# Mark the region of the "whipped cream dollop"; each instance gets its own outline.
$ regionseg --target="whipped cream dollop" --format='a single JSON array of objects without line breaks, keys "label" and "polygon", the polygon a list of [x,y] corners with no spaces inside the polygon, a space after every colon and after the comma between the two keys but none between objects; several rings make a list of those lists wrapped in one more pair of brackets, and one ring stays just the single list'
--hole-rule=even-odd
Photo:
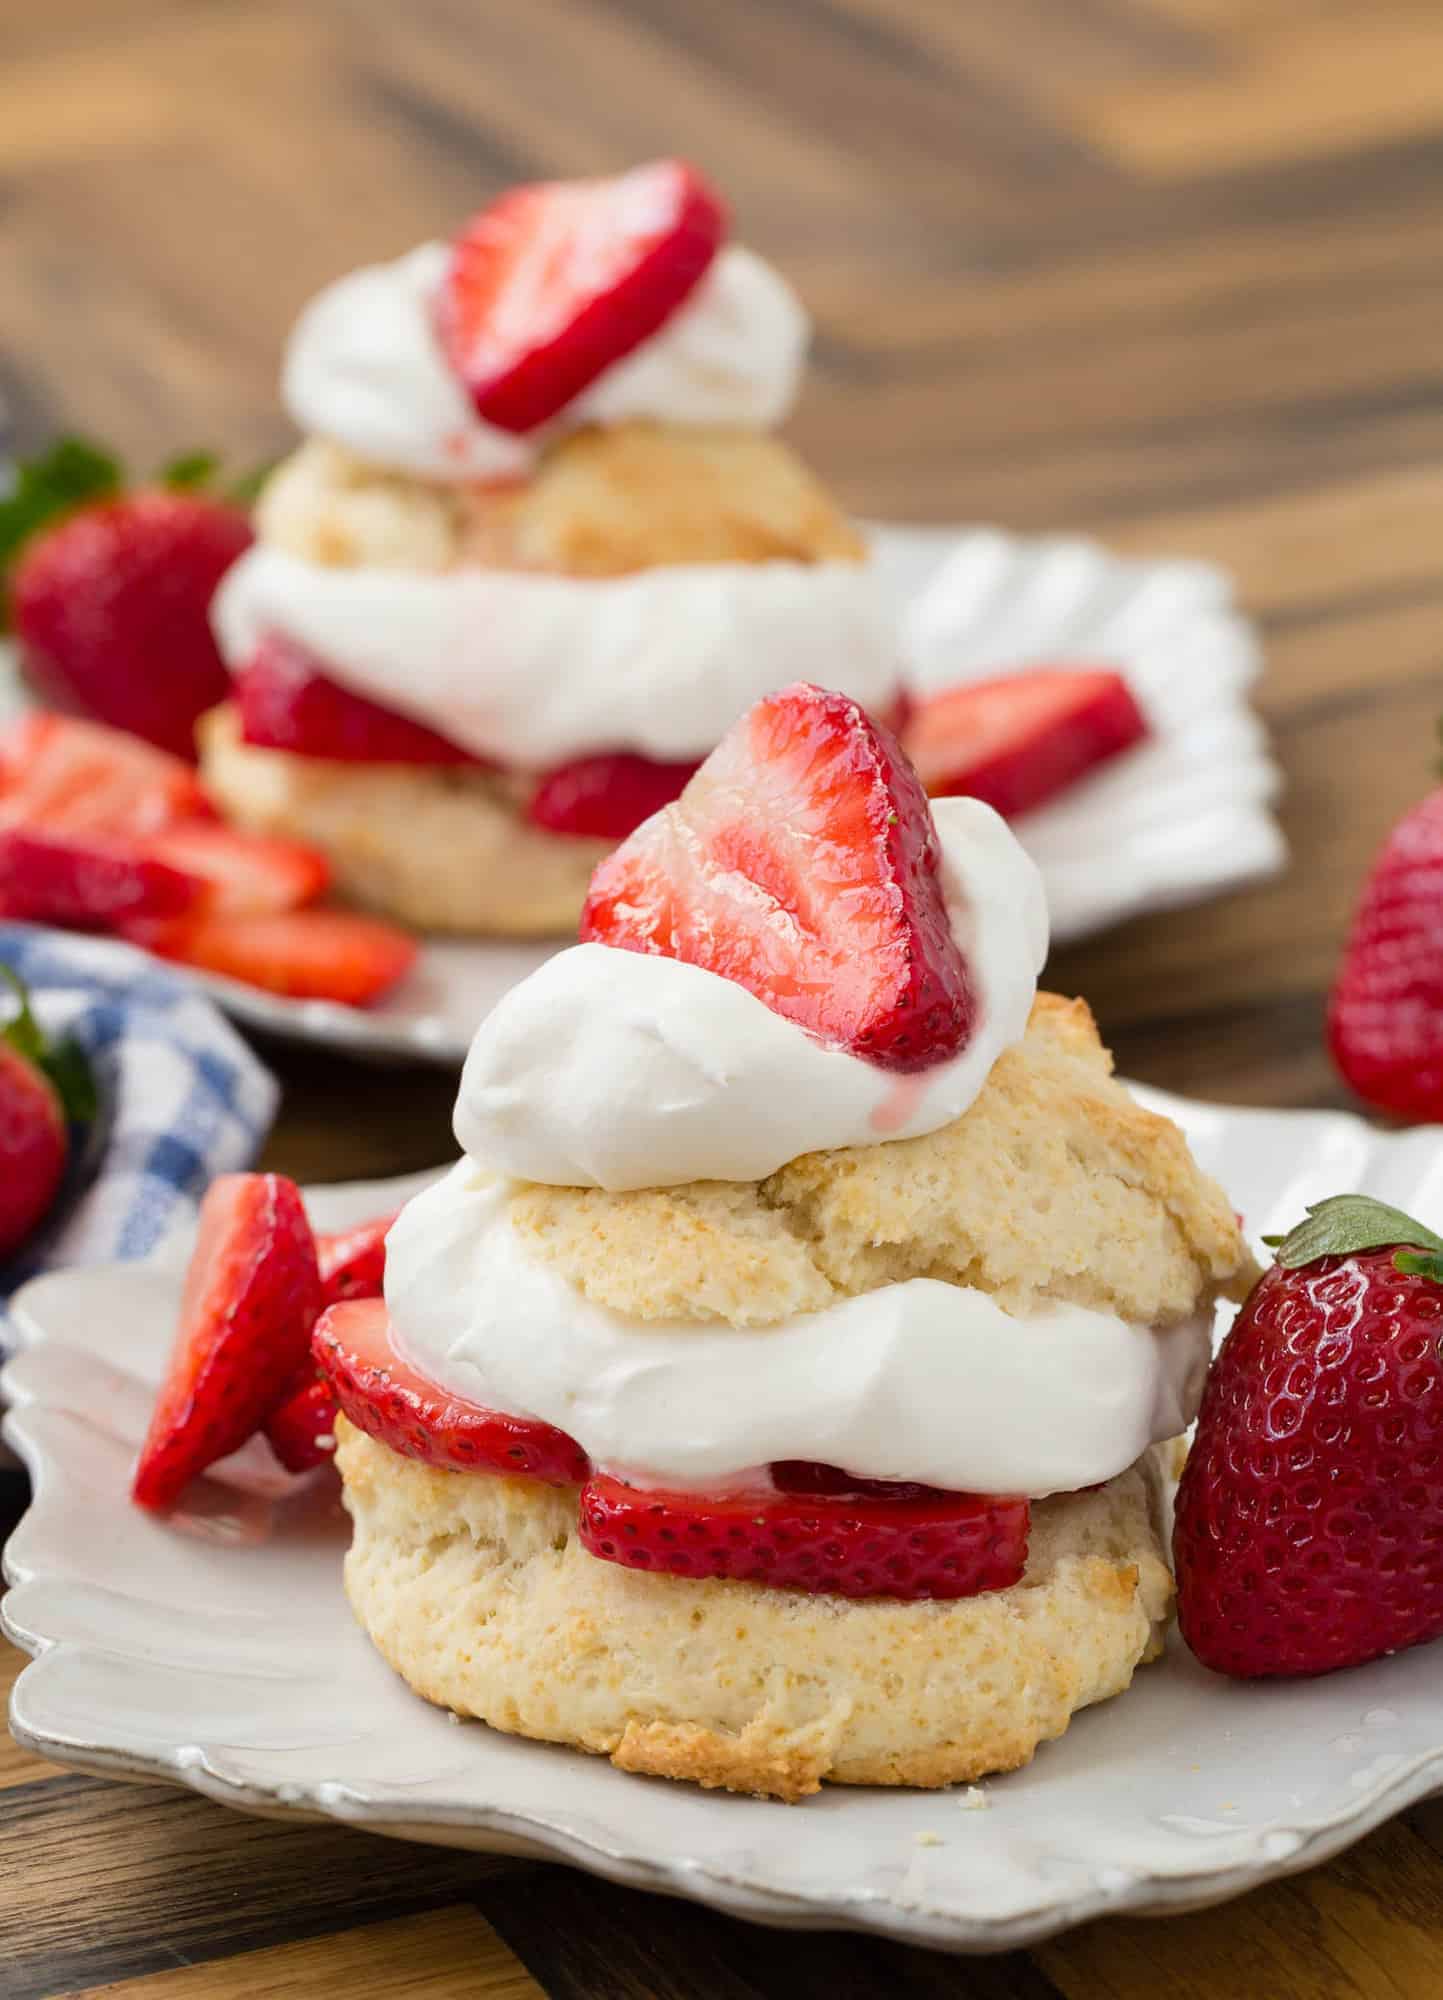
[{"label": "whipped cream dollop", "polygon": [[477,1163],[493,1172],[543,1183],[625,1190],[707,1179],[758,1180],[806,1152],[918,1136],[954,1121],[974,1102],[999,1054],[1024,1034],[1049,940],[1045,900],[1038,871],[1001,818],[978,800],[942,799],[932,803],[941,851],[941,882],[955,938],[972,976],[978,1011],[972,1037],[957,1057],[915,1074],[898,1074],[819,1040],[739,985],[694,965],[590,943],[559,953],[502,998],[477,1031],[463,1073],[454,1116],[457,1141]]},{"label": "whipped cream dollop", "polygon": [[1104,1482],[1130,1465],[1148,1445],[1180,1433],[1195,1416],[1210,1353],[1211,1309],[1159,1332],[1077,1305],[1056,1303],[1025,1317],[1010,1315],[982,1291],[922,1278],[895,1283],[764,1329],[644,1321],[601,1307],[524,1250],[508,1219],[509,1188],[465,1160],[405,1208],[388,1236],[386,1290],[394,1337],[404,1356],[461,1396],[560,1427],[580,1443],[595,1464],[645,1485],[718,1489],[753,1484],[771,1461],[804,1458],[837,1465],[858,1476],[915,1480],[956,1491],[1042,1496]]},{"label": "whipped cream dollop", "polygon": [[435,331],[435,306],[452,254],[445,243],[429,243],[396,260],[351,272],[322,291],[303,312],[287,345],[282,388],[288,410],[299,427],[339,443],[368,461],[436,481],[503,482],[525,476],[539,449],[564,430],[640,419],[696,426],[767,428],[784,418],[795,398],[809,334],[808,315],[775,268],[741,245],[724,246],[685,303],[648,340],[606,370],[550,425],[521,437],[489,426],[478,416]]},{"label": "whipped cream dollop", "polygon": [[667,762],[709,754],[740,713],[790,678],[812,680],[850,695],[870,709],[885,710],[899,687],[898,643],[869,566],[838,562],[671,565],[609,579],[467,567],[439,573],[323,566],[273,546],[255,545],[228,571],[213,603],[212,619],[223,656],[233,668],[245,663],[265,635],[278,632],[316,653],[336,681],[438,731],[475,754],[533,770],[608,748],[626,748]]}]

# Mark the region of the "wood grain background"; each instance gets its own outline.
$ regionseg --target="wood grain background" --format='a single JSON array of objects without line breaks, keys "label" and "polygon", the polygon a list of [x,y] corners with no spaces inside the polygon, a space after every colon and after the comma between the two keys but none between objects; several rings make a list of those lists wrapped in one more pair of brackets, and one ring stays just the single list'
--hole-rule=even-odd
[{"label": "wood grain background", "polygon": [[[663,150],[687,150],[730,191],[741,233],[787,267],[817,315],[816,363],[794,435],[858,512],[1093,532],[1128,550],[1204,554],[1232,567],[1267,639],[1264,705],[1288,779],[1283,818],[1298,861],[1286,880],[1220,904],[1133,924],[1054,959],[1051,983],[1089,994],[1127,1071],[1184,1091],[1279,1104],[1343,1103],[1319,1042],[1322,998],[1366,858],[1396,810],[1427,788],[1443,687],[1443,7],[1433,0],[513,0],[0,0],[0,388],[24,444],[64,427],[94,430],[146,465],[194,442],[215,442],[248,463],[288,444],[274,386],[280,341],[299,303],[335,272],[445,229],[513,178],[607,170]],[[1410,1996],[1443,1993],[1443,1807],[1424,1807],[1326,1870],[1169,1924],[1105,1922],[1027,1957],[967,1964],[856,1940],[773,1935],[569,1875],[237,1819],[195,1799],[52,1773],[17,1753],[0,1760],[0,1995],[323,1995],[928,1996]],[[451,1081],[273,1049],[288,1095],[269,1159],[307,1178],[402,1171],[446,1155]]]}]

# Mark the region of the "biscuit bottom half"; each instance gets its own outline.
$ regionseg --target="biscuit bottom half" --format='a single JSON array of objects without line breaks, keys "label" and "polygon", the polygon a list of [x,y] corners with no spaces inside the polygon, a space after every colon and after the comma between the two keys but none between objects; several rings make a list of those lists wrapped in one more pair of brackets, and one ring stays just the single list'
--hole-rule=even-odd
[{"label": "biscuit bottom half", "polygon": [[550,832],[527,821],[504,776],[464,768],[348,763],[296,755],[244,743],[236,708],[228,702],[202,718],[198,733],[202,781],[228,818],[247,831],[305,842],[328,856],[337,893],[358,905],[422,930],[461,935],[573,937],[593,870],[616,843]]},{"label": "biscuit bottom half", "polygon": [[523,1479],[438,1470],[396,1454],[340,1419],[337,1458],[355,1531],[344,1574],[351,1606],[380,1653],[419,1696],[503,1731],[605,1754],[620,1768],[795,1802],[831,1783],[939,1787],[1021,1767],[1041,1743],[1062,1735],[1075,1711],[1127,1689],[1136,1666],[1160,1654],[1174,1595],[1159,1515],[1172,1448],[1160,1446],[1100,1489],[1035,1502],[1028,1568],[1016,1586],[965,1600],[911,1603],[807,1595],[738,1582],[638,1573],[589,1556],[578,1539],[577,1491]]}]

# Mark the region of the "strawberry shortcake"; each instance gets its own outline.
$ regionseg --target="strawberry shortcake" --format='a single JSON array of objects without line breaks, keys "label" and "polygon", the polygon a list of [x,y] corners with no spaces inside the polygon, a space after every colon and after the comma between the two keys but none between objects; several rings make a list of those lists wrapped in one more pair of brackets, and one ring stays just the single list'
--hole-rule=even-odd
[{"label": "strawberry shortcake", "polygon": [[1158,1510],[1174,1439],[1196,1414],[1217,1298],[1245,1290],[1252,1266],[1228,1200],[1194,1165],[1181,1134],[1117,1084],[1086,1007],[1036,992],[1048,931],[1036,870],[993,810],[973,799],[928,801],[894,738],[851,698],[798,683],[753,705],[674,801],[647,820],[595,872],[576,945],[505,997],[477,1033],[457,1098],[460,1164],[403,1210],[387,1238],[385,1298],[342,1302],[319,1320],[313,1351],[339,1402],[337,1459],[355,1532],[345,1572],[351,1604],[380,1651],[419,1695],[500,1729],[607,1754],[620,1767],[792,1800],[829,1781],[938,1786],[1016,1767],[1159,1651],[1173,1596]]},{"label": "strawberry shortcake", "polygon": [[348,896],[427,929],[521,935],[571,931],[597,860],[679,790],[744,707],[801,672],[824,679],[887,714],[899,696],[897,649],[856,529],[774,430],[796,396],[808,334],[807,316],[781,275],[752,251],[728,240],[723,204],[692,168],[663,160],[607,181],[526,186],[503,196],[456,237],[340,279],[303,312],[285,358],[284,395],[307,440],[272,476],[257,505],[257,544],[228,574],[214,616],[234,692],[200,727],[205,782],[232,818],[253,829],[315,842]]}]

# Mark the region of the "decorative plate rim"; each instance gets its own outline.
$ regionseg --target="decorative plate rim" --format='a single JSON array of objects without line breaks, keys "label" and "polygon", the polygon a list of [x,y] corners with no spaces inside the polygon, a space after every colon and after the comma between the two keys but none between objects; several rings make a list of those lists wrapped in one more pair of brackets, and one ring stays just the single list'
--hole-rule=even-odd
[{"label": "decorative plate rim", "polygon": [[[1147,1864],[1104,1868],[1082,1888],[1065,1889],[1032,1860],[1006,1912],[990,1914],[947,1908],[934,1899],[836,1880],[771,1886],[712,1856],[663,1851],[655,1837],[617,1837],[616,1823],[554,1801],[532,1811],[465,1800],[448,1778],[431,1795],[368,1794],[365,1780],[256,1781],[224,1770],[225,1744],[200,1740],[144,1750],[79,1730],[32,1728],[23,1720],[28,1681],[49,1659],[106,1650],[93,1638],[59,1637],[30,1616],[28,1584],[46,1585],[43,1562],[28,1568],[18,1536],[5,1563],[14,1594],[0,1605],[0,1629],[36,1659],[20,1674],[13,1697],[17,1740],[40,1755],[80,1770],[176,1783],[222,1803],[264,1815],[335,1821],[398,1837],[548,1856],[629,1885],[680,1896],[762,1922],[789,1927],[845,1927],[955,1951],[995,1951],[1031,1944],[1102,1914],[1156,1914],[1203,1906],[1329,1858],[1388,1818],[1443,1786],[1443,1703],[1438,1710],[1438,1741],[1393,1762],[1381,1757],[1350,1779],[1358,1795],[1321,1810],[1280,1815],[1265,1826],[1221,1825],[1201,1850],[1150,1857]],[[1202,1104],[1139,1089],[1143,1102],[1180,1120],[1205,1158],[1209,1143],[1264,1149],[1268,1127],[1296,1165],[1279,1206],[1295,1206],[1346,1158],[1354,1175],[1396,1195],[1406,1175],[1436,1176],[1443,1129],[1382,1133],[1349,1113],[1265,1111]],[[23,1369],[7,1379],[16,1399],[4,1430],[33,1473],[36,1492],[26,1519],[40,1536],[65,1483],[66,1461],[29,1422],[46,1408],[44,1395],[26,1385]],[[319,1226],[333,1226],[411,1193],[429,1176],[316,1190],[309,1195]],[[810,1809],[845,1814],[886,1795],[830,1788]],[[48,1334],[28,1318],[20,1295],[22,1351],[44,1346]],[[579,1751],[531,1745],[546,1757],[581,1759]],[[938,1811],[937,1794],[909,1794],[921,1810]],[[1029,1805],[1009,1831],[1027,1836]],[[1260,1231],[1279,1219],[1260,1211],[1251,1218]],[[1367,1698],[1368,1688],[1353,1678],[1353,1702]],[[617,1774],[626,1786],[664,1783]],[[40,1282],[54,1286],[88,1274],[77,1273]],[[1397,1700],[1407,1696],[1395,1677],[1388,1684]],[[1386,1674],[1404,1665],[1405,1658],[1379,1665]],[[727,1802],[706,1800],[707,1809],[725,1813]],[[1431,1704],[1420,1720],[1433,1729]]]}]

